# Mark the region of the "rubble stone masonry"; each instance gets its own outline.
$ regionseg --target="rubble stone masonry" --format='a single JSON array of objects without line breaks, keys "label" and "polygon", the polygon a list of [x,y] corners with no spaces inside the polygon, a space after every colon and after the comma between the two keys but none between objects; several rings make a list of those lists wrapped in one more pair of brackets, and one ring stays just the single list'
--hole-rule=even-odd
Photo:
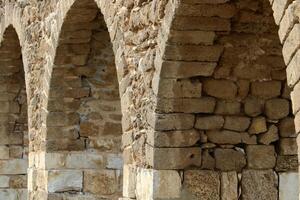
[{"label": "rubble stone masonry", "polygon": [[299,200],[297,135],[300,131],[300,82],[300,0],[42,0],[0,0],[0,200],[213,200]]}]

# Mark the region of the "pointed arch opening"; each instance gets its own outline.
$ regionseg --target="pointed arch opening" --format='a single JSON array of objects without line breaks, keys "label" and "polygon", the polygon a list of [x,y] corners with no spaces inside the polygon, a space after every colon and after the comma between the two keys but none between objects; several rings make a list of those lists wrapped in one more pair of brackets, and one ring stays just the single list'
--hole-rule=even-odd
[{"label": "pointed arch opening", "polygon": [[94,0],[77,0],[68,12],[63,24],[59,39],[50,85],[48,107],[46,152],[54,159],[63,160],[64,164],[45,163],[48,170],[48,194],[55,196],[74,195],[80,197],[87,197],[116,199],[121,196],[121,171],[122,167],[121,144],[122,129],[121,124],[121,111],[118,82],[112,45],[103,15]]},{"label": "pointed arch opening", "polygon": [[28,133],[27,110],[27,100],[25,78],[20,44],[18,36],[13,26],[9,26],[4,33],[3,39],[0,45],[0,138],[1,136],[0,145],[0,197],[10,200],[21,198],[22,199],[26,199],[27,193],[27,178],[28,156]]}]

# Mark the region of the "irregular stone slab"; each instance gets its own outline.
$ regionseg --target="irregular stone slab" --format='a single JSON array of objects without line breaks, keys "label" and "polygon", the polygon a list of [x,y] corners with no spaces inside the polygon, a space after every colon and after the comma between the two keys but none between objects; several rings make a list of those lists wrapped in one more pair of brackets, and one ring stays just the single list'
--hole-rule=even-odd
[{"label": "irregular stone slab", "polygon": [[279,176],[279,200],[298,200],[299,198],[299,176],[297,172],[290,172],[286,173],[280,173]]},{"label": "irregular stone slab", "polygon": [[191,199],[200,199],[219,200],[220,198],[220,175],[219,173],[215,171],[203,170],[186,170],[184,176],[184,189],[194,198],[188,198]]},{"label": "irregular stone slab", "polygon": [[276,155],[275,149],[274,146],[268,145],[250,145],[246,147],[246,151],[247,159],[248,163],[247,163],[249,168],[254,169],[270,169],[274,167],[275,167],[276,159],[275,155]]},{"label": "irregular stone slab", "polygon": [[261,171],[253,170],[244,170],[242,174],[242,199],[245,200],[253,200],[257,199],[262,200],[277,200],[278,198],[278,192],[277,187],[278,185],[277,178],[273,170],[259,170]]},{"label": "irregular stone slab", "polygon": [[61,192],[74,191],[81,191],[83,186],[83,175],[82,171],[74,170],[62,170],[58,171],[54,170],[48,172],[48,188],[47,188],[49,193]]},{"label": "irregular stone slab", "polygon": [[[173,199],[171,198],[176,199],[180,197],[182,183],[181,185],[181,178],[178,172],[177,171],[169,170],[158,170],[138,168],[137,170],[136,189],[136,195],[137,199],[169,199],[167,198]],[[157,184],[152,184],[155,183]]]},{"label": "irregular stone slab", "polygon": [[233,149],[217,149],[215,150],[216,168],[221,170],[224,171],[241,171],[244,166],[245,168],[246,163],[246,159],[244,153]]}]

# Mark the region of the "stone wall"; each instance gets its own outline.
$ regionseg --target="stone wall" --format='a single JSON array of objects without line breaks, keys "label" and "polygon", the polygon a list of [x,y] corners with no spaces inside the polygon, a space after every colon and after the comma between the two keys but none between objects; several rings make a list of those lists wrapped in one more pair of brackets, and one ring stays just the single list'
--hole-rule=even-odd
[{"label": "stone wall", "polygon": [[17,199],[17,195],[22,199],[26,199],[27,189],[27,179],[28,155],[28,143],[27,110],[27,100],[25,88],[24,72],[23,67],[20,47],[18,37],[15,31],[12,27],[8,27],[4,34],[3,42],[0,48],[1,87],[0,91],[0,125],[1,129],[0,134],[1,134],[0,149],[0,199]]},{"label": "stone wall", "polygon": [[[123,199],[149,200],[154,199],[235,199],[239,196],[244,199],[275,199],[298,198],[294,195],[297,176],[296,135],[299,131],[298,118],[298,85],[299,73],[297,69],[299,44],[298,35],[298,25],[299,1],[265,0],[146,0],[142,1],[124,0],[54,0],[48,1],[26,0],[5,0],[0,2],[0,40],[10,24],[14,27],[20,40],[28,105],[28,125],[29,137],[28,199],[33,200],[115,199],[121,196],[120,191],[123,182]],[[14,186],[9,184],[3,194],[6,199],[27,198],[13,191]],[[26,141],[18,148],[23,150],[22,158],[26,158]],[[123,151],[124,168],[122,172],[121,147]],[[4,37],[1,48],[7,50]],[[27,109],[18,101],[19,109]],[[0,58],[9,56],[1,51]],[[25,115],[23,111],[13,117]],[[296,121],[294,132],[293,113]],[[121,127],[123,133],[121,142]]]}]

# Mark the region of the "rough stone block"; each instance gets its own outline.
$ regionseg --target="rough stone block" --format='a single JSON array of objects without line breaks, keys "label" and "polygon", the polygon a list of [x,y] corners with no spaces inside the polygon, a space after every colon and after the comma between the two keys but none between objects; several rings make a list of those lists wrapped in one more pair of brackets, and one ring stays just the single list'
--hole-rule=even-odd
[{"label": "rough stone block", "polygon": [[253,97],[248,97],[245,101],[244,108],[244,112],[245,110],[246,115],[253,117],[255,117],[259,115],[263,112],[263,106],[264,102],[260,102],[262,101],[257,98]]},{"label": "rough stone block", "polygon": [[251,85],[251,94],[257,97],[263,98],[266,99],[272,98],[280,96],[281,92],[281,82],[279,81],[266,81],[262,82],[253,82]]},{"label": "rough stone block", "polygon": [[241,134],[238,132],[224,130],[218,131],[219,130],[214,130],[212,131],[207,131],[207,136],[209,141],[213,143],[220,144],[237,144],[241,143]]},{"label": "rough stone block", "polygon": [[208,95],[218,98],[225,99],[233,99],[236,97],[237,93],[237,86],[233,81],[225,80],[206,80],[203,84],[203,92],[204,92]]},{"label": "rough stone block", "polygon": [[278,185],[278,181],[276,176],[273,170],[259,170],[261,171],[253,170],[244,170],[242,174],[242,191],[243,191],[242,195],[242,199],[245,200],[264,199],[273,200],[277,200],[278,198],[278,191],[277,189]]},{"label": "rough stone block", "polygon": [[187,78],[201,76],[207,77],[212,75],[217,65],[216,63],[212,62],[193,62],[175,61],[177,62],[171,61],[164,61],[162,65],[161,74],[160,76],[163,78]]},{"label": "rough stone block", "polygon": [[221,116],[211,115],[213,116],[200,116],[196,118],[195,128],[198,129],[204,130],[208,130],[221,129],[223,127],[224,123],[224,118]]},{"label": "rough stone block", "polygon": [[225,172],[221,174],[221,200],[238,200],[238,177],[236,172]]},{"label": "rough stone block", "polygon": [[259,117],[252,119],[252,122],[248,131],[251,134],[257,134],[262,133],[267,131],[266,119],[263,117]]},{"label": "rough stone block", "polygon": [[183,130],[192,129],[194,125],[195,117],[194,115],[188,114],[156,114],[152,124],[156,131],[172,130]]},{"label": "rough stone block", "polygon": [[191,61],[212,62],[217,62],[219,59],[223,51],[223,46],[207,46],[189,45],[179,46],[173,45],[169,45],[168,47],[167,45],[165,52],[164,59],[168,60]]},{"label": "rough stone block", "polygon": [[224,130],[225,129],[236,131],[243,131],[247,130],[250,125],[250,118],[246,117],[238,116],[228,116],[226,117],[225,118]]},{"label": "rough stone block", "polygon": [[295,125],[294,124],[294,119],[290,117],[286,118],[285,118],[280,121],[279,126],[279,132],[281,137],[296,137]]},{"label": "rough stone block", "polygon": [[184,188],[190,196],[186,196],[186,198],[191,199],[202,199],[219,200],[220,198],[220,175],[219,173],[215,171],[201,170],[186,170],[184,174]]},{"label": "rough stone block", "polygon": [[281,155],[297,155],[298,151],[297,142],[296,143],[296,138],[281,138],[279,142],[279,151]]},{"label": "rough stone block", "polygon": [[289,114],[290,105],[288,100],[284,99],[271,99],[267,101],[266,100],[265,108],[265,112],[266,116],[270,119],[275,119],[275,120],[284,118],[285,117]]},{"label": "rough stone block", "polygon": [[278,129],[275,125],[271,125],[266,133],[260,134],[258,139],[259,143],[263,144],[268,145],[271,143],[276,141],[279,140]]},{"label": "rough stone block", "polygon": [[249,168],[254,169],[270,169],[275,167],[276,161],[276,154],[274,146],[262,145],[250,145],[246,147],[247,163]]},{"label": "rough stone block", "polygon": [[241,109],[241,103],[232,101],[218,101],[216,107],[215,113],[217,114],[232,115],[236,115],[240,113]]},{"label": "rough stone block", "polygon": [[62,170],[58,171],[54,170],[48,172],[48,182],[47,191],[50,193],[60,192],[75,191],[81,191],[83,187],[83,173],[82,171],[72,170],[64,171]]},{"label": "rough stone block", "polygon": [[160,199],[173,198],[175,199],[180,197],[181,189],[181,178],[178,172],[177,171],[167,170],[162,170],[144,169],[138,168],[137,172],[136,189],[136,193],[137,199]]},{"label": "rough stone block", "polygon": [[185,147],[194,146],[200,139],[200,133],[194,129],[190,130],[180,131],[171,131],[163,132],[151,131],[147,132],[147,140],[150,145],[156,147]]},{"label": "rough stone block", "polygon": [[214,155],[215,155],[216,163],[216,168],[223,171],[236,171],[240,172],[246,165],[246,160],[245,155],[243,152],[234,150],[232,149],[216,149]]},{"label": "rough stone block", "polygon": [[147,145],[146,150],[146,157],[147,163],[155,169],[184,169],[187,167],[192,166],[196,166],[200,167],[201,165],[201,148],[197,147],[185,148],[154,148],[149,145]]},{"label": "rough stone block", "polygon": [[136,168],[134,166],[128,165],[124,165],[123,172],[123,196],[126,197],[131,198],[135,198],[136,196],[135,192],[136,180]]},{"label": "rough stone block", "polygon": [[110,195],[114,194],[119,186],[118,183],[118,178],[115,170],[98,170],[96,171],[92,170],[87,170],[89,171],[84,171],[84,175],[83,182],[84,180],[83,187],[83,191],[88,193],[100,195]]}]

